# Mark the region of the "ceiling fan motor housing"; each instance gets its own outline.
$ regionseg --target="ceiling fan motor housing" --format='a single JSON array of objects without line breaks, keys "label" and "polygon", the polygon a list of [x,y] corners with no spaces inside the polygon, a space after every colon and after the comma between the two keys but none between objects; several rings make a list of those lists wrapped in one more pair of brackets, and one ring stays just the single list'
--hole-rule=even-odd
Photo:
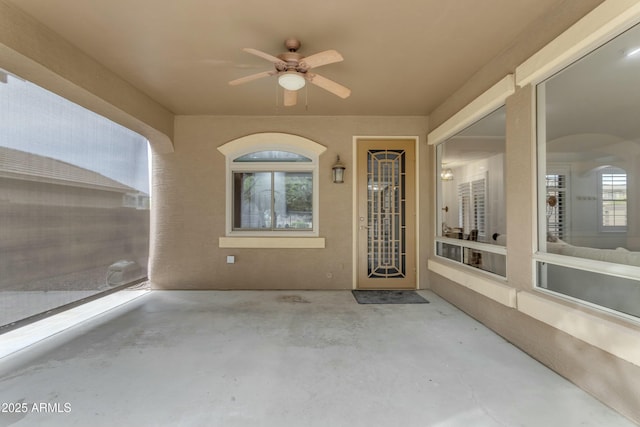
[{"label": "ceiling fan motor housing", "polygon": [[294,38],[289,38],[291,39],[286,39],[284,43],[288,51],[293,52],[297,51],[300,47],[302,43],[298,40]]},{"label": "ceiling fan motor housing", "polygon": [[[301,64],[303,57],[302,55],[296,52],[286,52],[279,55],[277,57],[286,63],[286,70],[277,70],[282,71],[294,70],[300,72],[304,72],[308,71],[308,68],[302,67]],[[278,68],[277,65],[276,63],[276,68]]]}]

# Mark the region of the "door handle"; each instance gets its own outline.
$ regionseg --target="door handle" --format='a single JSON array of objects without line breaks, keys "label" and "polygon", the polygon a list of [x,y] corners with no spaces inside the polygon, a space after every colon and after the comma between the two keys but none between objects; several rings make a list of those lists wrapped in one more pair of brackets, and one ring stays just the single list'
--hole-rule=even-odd
[{"label": "door handle", "polygon": [[360,224],[359,229],[362,230],[368,229],[370,228],[369,226],[361,225]]}]

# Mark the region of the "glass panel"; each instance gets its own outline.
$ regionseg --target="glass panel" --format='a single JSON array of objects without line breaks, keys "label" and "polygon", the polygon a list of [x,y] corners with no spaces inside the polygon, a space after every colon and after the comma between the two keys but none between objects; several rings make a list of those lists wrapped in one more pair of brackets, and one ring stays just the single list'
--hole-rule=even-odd
[{"label": "glass panel", "polygon": [[437,242],[436,251],[437,255],[456,261],[461,262],[462,250],[460,246],[446,243],[442,242]]},{"label": "glass panel", "polygon": [[233,229],[272,229],[272,172],[235,172],[233,175],[233,181],[234,191],[233,196],[234,216]]},{"label": "glass panel", "polygon": [[497,254],[481,250],[468,248],[463,248],[463,263],[481,270],[496,274],[502,276],[506,276],[506,256],[502,254]]},{"label": "glass panel", "polygon": [[439,236],[445,237],[475,240],[488,243],[503,245],[505,240],[497,237],[506,233],[506,221],[504,187],[505,137],[505,108],[501,107],[438,146],[437,151],[437,160],[441,166],[441,172],[439,178],[438,193],[440,219]]},{"label": "glass panel", "polygon": [[593,272],[578,270],[573,268],[538,262],[538,287],[550,290],[627,314],[640,317],[640,281],[616,277]]},{"label": "glass panel", "polygon": [[262,151],[250,153],[239,157],[233,160],[235,162],[311,162],[311,159],[301,155],[292,152],[269,150],[271,151]]},{"label": "glass panel", "polygon": [[[538,124],[538,142],[544,161],[539,163],[539,175],[546,177],[546,189],[541,188],[539,196],[540,251],[548,253],[631,266],[640,266],[640,188],[637,184],[640,167],[640,98],[635,88],[640,87],[640,56],[629,53],[640,45],[640,26],[636,25],[537,86]],[[640,299],[639,282],[568,267],[538,263],[538,286],[576,298],[636,316],[640,315]]]},{"label": "glass panel", "polygon": [[313,226],[313,181],[312,172],[234,172],[233,177],[234,194],[233,198],[234,214],[233,229],[238,230],[311,230]]},{"label": "glass panel", "polygon": [[368,257],[368,278],[377,278],[406,277],[406,242],[404,238],[405,234],[406,221],[404,207],[405,203],[404,164],[405,151],[399,150],[370,150],[367,155],[368,175],[368,196],[367,203],[369,252]]},{"label": "glass panel", "polygon": [[312,203],[313,199],[313,178],[311,172],[274,172],[274,197],[276,221],[276,228],[281,229],[311,230],[313,225]]},{"label": "glass panel", "polygon": [[149,193],[148,144],[144,137],[32,84],[9,76],[0,87],[0,325],[5,325],[146,277],[148,260],[149,238]]},{"label": "glass panel", "polygon": [[498,254],[483,250],[469,248],[464,246],[463,242],[459,245],[452,244],[444,242],[436,241],[436,254],[442,257],[501,276],[506,278],[506,256],[503,254]]},{"label": "glass panel", "polygon": [[[637,118],[640,114],[640,99],[636,91],[629,89],[640,87],[640,55],[626,55],[634,48],[640,45],[640,26],[635,26],[576,62],[537,86],[540,151],[544,153],[545,162],[541,163],[539,173],[546,177],[546,192],[539,195],[541,229],[539,246],[541,251],[591,259],[601,258],[604,250],[625,249],[632,252],[640,252],[640,188],[637,184],[640,167],[640,125]],[[627,257],[606,256],[607,261],[625,264]]]}]

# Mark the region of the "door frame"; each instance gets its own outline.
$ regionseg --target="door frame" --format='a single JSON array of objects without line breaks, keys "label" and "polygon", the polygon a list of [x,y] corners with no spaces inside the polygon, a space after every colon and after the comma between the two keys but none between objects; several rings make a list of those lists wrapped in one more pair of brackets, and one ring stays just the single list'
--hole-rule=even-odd
[{"label": "door frame", "polygon": [[358,237],[359,233],[358,200],[358,145],[361,140],[414,140],[415,164],[414,184],[415,192],[415,207],[416,211],[415,220],[415,246],[414,251],[415,255],[416,281],[416,285],[415,289],[419,289],[420,283],[420,254],[419,250],[420,246],[420,202],[419,197],[420,191],[419,168],[420,150],[420,140],[419,136],[380,136],[359,135],[353,136],[352,149],[352,203],[352,289],[357,289],[358,277]]}]

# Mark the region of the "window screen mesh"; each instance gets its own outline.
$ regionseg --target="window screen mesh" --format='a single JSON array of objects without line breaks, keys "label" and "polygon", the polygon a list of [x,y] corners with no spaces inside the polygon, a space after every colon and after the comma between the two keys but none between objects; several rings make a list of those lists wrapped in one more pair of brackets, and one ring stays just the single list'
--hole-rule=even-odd
[{"label": "window screen mesh", "polygon": [[32,84],[9,76],[6,83],[0,84],[0,327],[136,280],[146,276],[149,241],[149,191],[148,144],[144,137]]}]

